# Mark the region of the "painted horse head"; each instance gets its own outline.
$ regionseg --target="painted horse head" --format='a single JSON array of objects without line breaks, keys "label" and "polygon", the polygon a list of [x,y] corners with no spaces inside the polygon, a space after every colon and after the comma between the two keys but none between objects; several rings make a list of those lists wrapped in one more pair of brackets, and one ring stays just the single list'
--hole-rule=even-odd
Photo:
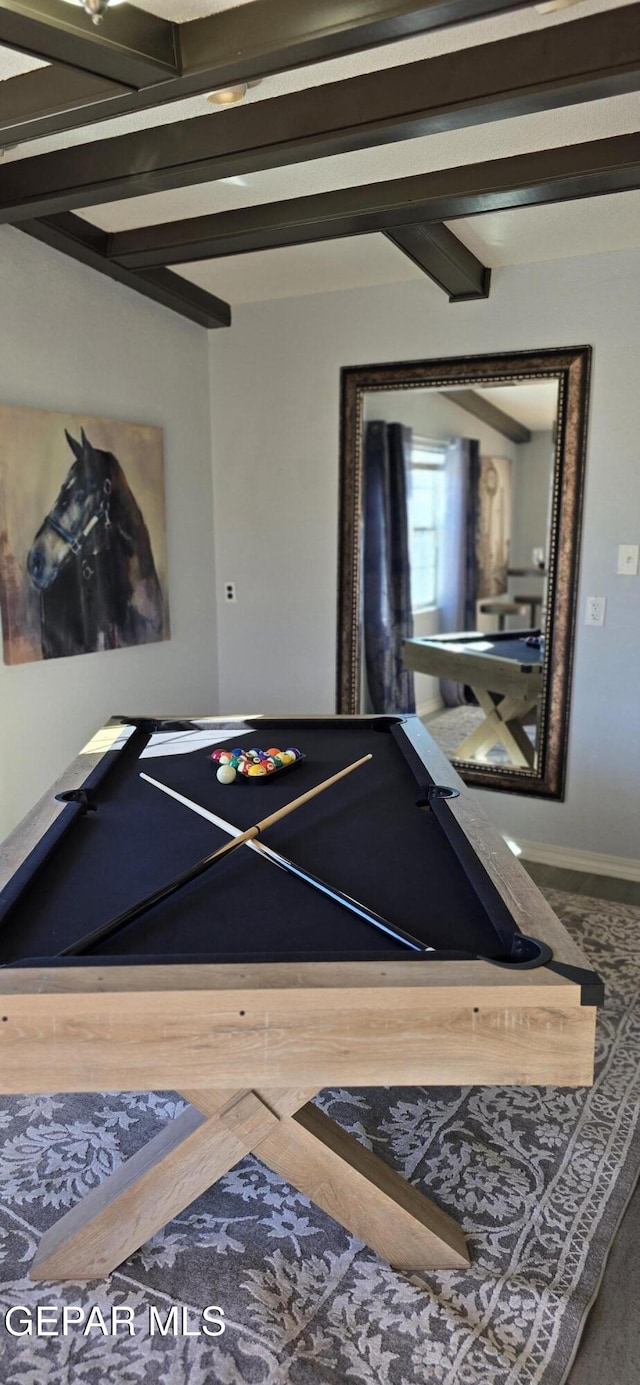
[{"label": "painted horse head", "polygon": [[64,430],[74,458],[54,504],[36,534],[27,558],[27,567],[34,586],[41,591],[48,589],[56,580],[61,570],[73,556],[83,561],[103,550],[109,542],[114,489],[117,485],[120,469],[117,459],[110,453],[94,448],[82,428],[80,442]]}]

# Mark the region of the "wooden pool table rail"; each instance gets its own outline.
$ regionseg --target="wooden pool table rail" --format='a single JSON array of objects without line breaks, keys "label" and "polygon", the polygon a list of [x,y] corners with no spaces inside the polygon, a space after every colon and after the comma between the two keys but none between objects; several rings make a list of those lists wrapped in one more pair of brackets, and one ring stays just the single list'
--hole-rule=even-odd
[{"label": "wooden pool table rail", "polygon": [[436,636],[403,640],[403,659],[407,667],[422,674],[513,696],[534,703],[540,695],[544,663],[530,663],[526,656],[526,647],[524,643],[521,662],[496,655],[482,655],[457,646],[465,643],[462,637]]},{"label": "wooden pool table rail", "polygon": [[186,1079],[199,1089],[224,1083],[238,1087],[310,1083],[316,1086],[347,1085],[556,1084],[576,1087],[592,1082],[595,1007],[580,1004],[580,986],[548,969],[515,973],[483,962],[394,963],[367,962],[88,968],[67,969],[7,968],[0,975],[0,1090],[4,1093],[156,1090],[178,1088]]}]

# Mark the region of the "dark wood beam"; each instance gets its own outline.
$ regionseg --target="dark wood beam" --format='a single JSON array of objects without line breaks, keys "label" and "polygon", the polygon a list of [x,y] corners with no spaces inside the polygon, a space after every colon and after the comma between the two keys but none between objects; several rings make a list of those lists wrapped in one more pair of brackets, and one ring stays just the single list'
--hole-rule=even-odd
[{"label": "dark wood beam", "polygon": [[401,250],[448,295],[451,302],[460,302],[488,298],[490,290],[491,271],[471,252],[447,226],[437,223],[402,226],[385,233],[388,239]]},{"label": "dark wood beam", "polygon": [[462,389],[455,391],[440,391],[441,395],[515,443],[527,443],[531,441],[531,431],[518,421],[472,389]]},{"label": "dark wood beam", "polygon": [[303,91],[220,114],[147,129],[114,139],[83,144],[28,160],[15,161],[0,170],[0,221],[14,221],[100,203],[327,156],[465,125],[471,125],[640,89],[640,3],[616,10],[615,24],[607,12],[533,33]]},{"label": "dark wood beam", "polygon": [[105,233],[81,218],[66,212],[54,217],[22,223],[19,229],[25,233],[188,319],[206,328],[228,327],[231,323],[231,310],[228,304],[169,270],[161,267],[133,273],[108,260],[105,253],[107,238]]},{"label": "dark wood beam", "polygon": [[[425,0],[316,0],[253,0],[250,17],[243,6],[174,27],[173,34],[180,75],[128,93],[114,91],[107,102],[99,84],[87,92],[83,107],[64,105],[65,71],[57,68],[51,105],[47,106],[47,94],[53,84],[35,73],[34,105],[24,117],[4,113],[4,91],[0,95],[0,125],[8,143],[35,138],[191,96],[240,81],[261,78],[308,63],[322,61],[438,29],[532,5],[536,0]],[[33,88],[19,77],[12,79],[12,87],[24,85],[25,91],[13,104],[23,108]]]},{"label": "dark wood beam", "polygon": [[303,65],[320,62],[447,27],[530,5],[536,0],[461,0],[389,0],[303,0],[254,0],[250,14],[236,7],[215,16],[195,20],[180,27],[182,62],[185,75],[216,71],[225,78],[257,78]]},{"label": "dark wood beam", "polygon": [[107,251],[115,261],[131,268],[183,263],[381,231],[423,223],[438,222],[500,210],[551,203],[640,188],[640,133],[479,163],[381,183],[334,191],[112,234]]},{"label": "dark wood beam", "polygon": [[108,11],[97,27],[82,8],[70,5],[63,0],[3,0],[0,4],[0,44],[27,53],[51,63],[60,63],[129,87],[137,88],[180,74],[174,34],[177,27],[127,3]]},{"label": "dark wood beam", "polygon": [[91,101],[95,120],[102,103],[108,103],[116,95],[126,93],[129,89],[72,68],[62,68],[53,64],[3,81],[0,85],[0,144],[6,147],[14,142],[16,136],[25,141],[31,139],[33,130],[39,131],[43,121],[60,119],[62,129],[68,122],[73,123],[74,112],[79,109],[81,113]]}]

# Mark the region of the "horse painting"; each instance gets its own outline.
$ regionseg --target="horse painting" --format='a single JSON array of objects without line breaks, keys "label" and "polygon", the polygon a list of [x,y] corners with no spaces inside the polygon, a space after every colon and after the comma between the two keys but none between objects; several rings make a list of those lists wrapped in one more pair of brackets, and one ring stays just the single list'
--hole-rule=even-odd
[{"label": "horse painting", "polygon": [[40,598],[40,640],[44,659],[85,653],[157,641],[165,636],[165,609],[147,525],[120,463],[112,453],[94,447],[82,428],[80,442],[65,429],[66,438],[74,458],[53,507],[45,517],[32,542],[27,559],[29,577]]}]

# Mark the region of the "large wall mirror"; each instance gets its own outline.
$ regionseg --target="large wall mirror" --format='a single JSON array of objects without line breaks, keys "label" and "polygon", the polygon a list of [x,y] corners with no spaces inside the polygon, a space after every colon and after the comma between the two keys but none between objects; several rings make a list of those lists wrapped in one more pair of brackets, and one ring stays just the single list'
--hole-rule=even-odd
[{"label": "large wall mirror", "polygon": [[591,348],[581,347],[527,353],[351,367],[342,370],[340,563],[339,568],[338,711],[346,712],[416,712],[468,783],[561,799],[564,789]]}]

